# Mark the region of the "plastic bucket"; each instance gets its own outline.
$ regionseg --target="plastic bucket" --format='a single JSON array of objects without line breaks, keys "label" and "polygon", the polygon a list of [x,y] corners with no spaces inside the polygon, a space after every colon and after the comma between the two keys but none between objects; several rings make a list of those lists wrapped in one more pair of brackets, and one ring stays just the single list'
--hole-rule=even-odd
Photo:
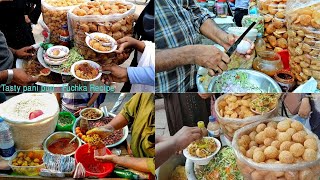
[{"label": "plastic bucket", "polygon": [[[86,177],[93,176],[99,178],[103,178],[107,176],[113,172],[114,168],[115,165],[113,163],[107,162],[102,163],[102,162],[95,161],[94,156],[94,150],[90,150],[90,153],[88,153],[88,144],[84,144],[78,148],[75,154],[75,157],[76,163],[82,163],[86,171]],[[106,147],[106,153],[108,154],[112,154],[112,152],[108,149]],[[93,169],[97,172],[92,172],[93,170]]]}]

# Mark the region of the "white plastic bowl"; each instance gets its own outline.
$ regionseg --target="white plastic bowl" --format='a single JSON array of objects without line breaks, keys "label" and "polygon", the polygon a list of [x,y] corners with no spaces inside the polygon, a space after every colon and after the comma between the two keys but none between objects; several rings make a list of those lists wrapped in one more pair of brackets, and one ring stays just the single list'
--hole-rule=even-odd
[{"label": "white plastic bowl", "polygon": [[62,64],[63,63],[68,60],[69,56],[67,56],[60,58],[52,58],[47,55],[47,53],[46,55],[45,53],[43,58],[45,63],[49,64],[50,65],[58,66]]},{"label": "white plastic bowl", "polygon": [[103,38],[107,38],[110,42],[111,43],[113,43],[114,44],[110,51],[101,51],[97,50],[90,46],[90,42],[91,38],[88,36],[87,35],[85,40],[87,45],[87,46],[91,48],[94,51],[98,53],[110,53],[116,50],[117,48],[117,43],[115,39],[108,35],[107,34],[95,32],[96,33],[92,33],[89,35],[93,37],[98,36]]},{"label": "white plastic bowl", "polygon": [[[247,28],[248,27],[229,27],[227,30],[228,33],[233,34],[239,36],[240,36],[244,33]],[[258,34],[258,30],[254,28],[252,29],[251,29],[245,37],[246,38],[247,38],[253,42],[255,41]]]},{"label": "white plastic bowl", "polygon": [[[65,46],[57,45],[59,46],[54,46],[47,49],[46,53],[49,57],[58,59],[61,58],[62,58],[68,55],[69,53],[69,48]],[[57,55],[53,55],[53,51],[55,50],[59,50],[61,52]]]},{"label": "white plastic bowl", "polygon": [[216,143],[217,147],[215,151],[216,152],[213,152],[210,156],[203,158],[193,157],[195,156],[190,155],[187,149],[187,148],[183,150],[183,153],[186,158],[190,160],[194,163],[198,165],[207,165],[210,161],[219,151],[221,147],[221,144],[219,140],[215,138],[211,137],[204,137],[202,138],[209,139],[214,139],[215,143]]},{"label": "white plastic bowl", "polygon": [[83,81],[89,82],[97,80],[101,78],[102,73],[99,73],[95,78],[91,79],[83,79],[77,76],[76,77],[75,70],[75,66],[81,64],[85,63],[89,63],[91,66],[100,70],[101,68],[101,66],[97,63],[93,61],[87,60],[83,60],[79,61],[73,64],[71,67],[70,71],[73,76],[77,79]]}]

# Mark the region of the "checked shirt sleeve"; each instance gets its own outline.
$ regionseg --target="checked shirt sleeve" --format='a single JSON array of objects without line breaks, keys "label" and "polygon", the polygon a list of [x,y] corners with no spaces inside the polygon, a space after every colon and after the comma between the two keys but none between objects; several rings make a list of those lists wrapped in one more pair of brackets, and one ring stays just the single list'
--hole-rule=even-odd
[{"label": "checked shirt sleeve", "polygon": [[196,30],[200,33],[200,28],[203,23],[208,19],[210,18],[212,19],[216,16],[208,10],[208,9],[200,7],[199,5],[195,3],[195,0],[187,0],[189,1],[189,5],[188,7],[192,17],[194,21],[194,25]]}]

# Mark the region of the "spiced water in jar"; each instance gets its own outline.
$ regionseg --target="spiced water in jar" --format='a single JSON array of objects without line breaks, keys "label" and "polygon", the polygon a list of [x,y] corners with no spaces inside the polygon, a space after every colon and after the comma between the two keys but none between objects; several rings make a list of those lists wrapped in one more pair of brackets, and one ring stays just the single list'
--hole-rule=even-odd
[{"label": "spiced water in jar", "polygon": [[283,64],[281,60],[281,57],[276,53],[272,51],[260,51],[262,52],[258,52],[257,56],[254,60],[252,65],[255,70],[262,72],[272,77],[276,74],[276,72],[282,69],[283,69]]}]

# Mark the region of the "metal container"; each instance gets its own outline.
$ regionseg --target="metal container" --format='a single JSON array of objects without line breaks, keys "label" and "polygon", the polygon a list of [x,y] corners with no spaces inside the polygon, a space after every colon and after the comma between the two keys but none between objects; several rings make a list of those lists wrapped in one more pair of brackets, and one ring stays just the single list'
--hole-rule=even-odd
[{"label": "metal container", "polygon": [[[62,138],[70,138],[72,139],[77,136],[76,135],[70,132],[56,132],[52,134],[44,141],[43,148],[45,152],[53,154],[54,153],[52,153],[48,150],[48,146],[55,141]],[[76,141],[78,144],[78,149],[81,145],[81,142],[79,138],[78,137],[73,141]],[[70,156],[75,154],[76,151],[73,152],[69,154],[66,154],[66,156]]]},{"label": "metal container", "polygon": [[223,93],[281,93],[282,91],[280,87],[277,82],[267,75],[263,73],[254,70],[242,69],[237,69],[235,70],[231,70],[223,72],[222,74],[214,77],[211,81],[208,88],[208,92]]}]

